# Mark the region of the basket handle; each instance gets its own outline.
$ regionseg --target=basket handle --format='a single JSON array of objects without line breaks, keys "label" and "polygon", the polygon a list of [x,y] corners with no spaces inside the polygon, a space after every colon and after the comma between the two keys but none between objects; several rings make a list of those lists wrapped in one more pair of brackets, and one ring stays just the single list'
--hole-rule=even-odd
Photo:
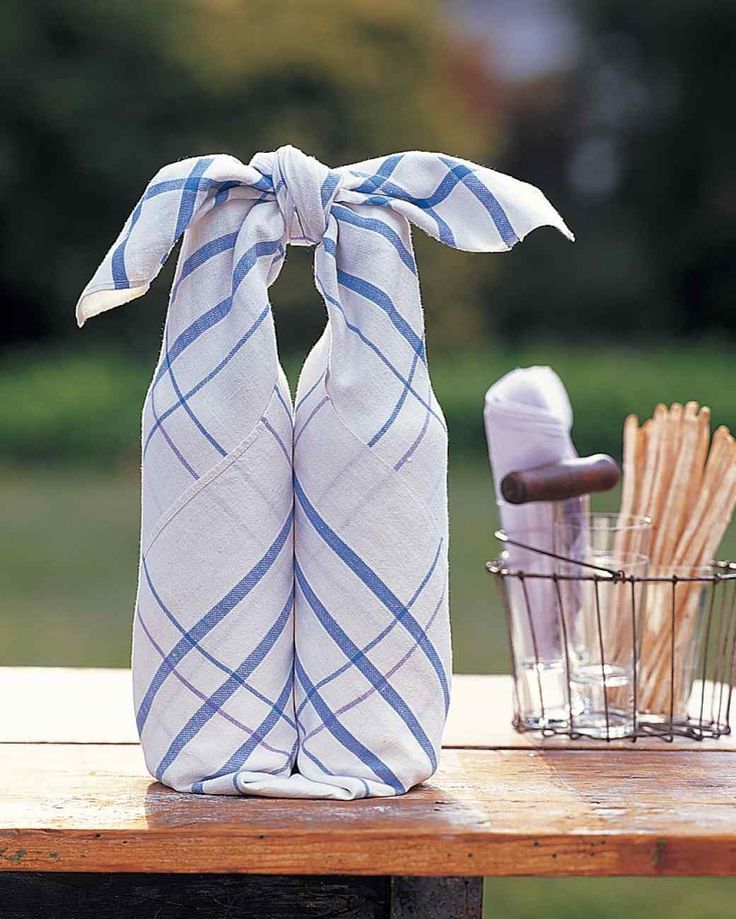
[{"label": "basket handle", "polygon": [[501,493],[506,501],[516,505],[542,501],[558,501],[586,494],[607,491],[618,483],[620,476],[619,466],[613,458],[604,454],[596,454],[591,456],[566,460],[522,471],[515,471],[506,475],[501,483]]}]

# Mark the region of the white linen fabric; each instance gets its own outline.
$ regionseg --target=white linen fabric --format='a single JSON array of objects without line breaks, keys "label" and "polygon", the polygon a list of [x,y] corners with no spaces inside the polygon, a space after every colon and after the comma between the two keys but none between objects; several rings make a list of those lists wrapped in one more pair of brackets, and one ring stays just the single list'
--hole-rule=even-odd
[{"label": "white linen fabric", "polygon": [[[510,472],[530,469],[572,458],[578,455],[572,440],[573,412],[568,393],[558,375],[547,365],[512,370],[491,386],[485,397],[484,420],[489,454],[502,529],[515,540],[548,552],[554,552],[554,521],[565,514],[580,513],[586,506],[586,498],[576,498],[561,502],[535,502],[519,505],[509,504],[501,494],[501,482]],[[557,604],[554,583],[542,580],[529,580],[525,586],[530,600],[530,615],[534,616],[537,648],[542,658],[554,658],[560,654]],[[551,558],[508,544],[508,565],[516,569],[540,573],[551,573],[555,566]]]},{"label": "white linen fabric", "polygon": [[[77,304],[78,322],[144,294],[177,240],[183,236],[161,354],[144,406],[141,566],[134,637],[133,674],[137,720],[147,764],[155,778],[180,790],[207,793],[347,798],[402,793],[434,773],[449,699],[451,671],[447,587],[446,426],[430,384],[410,221],[449,246],[472,251],[506,251],[539,224],[570,232],[539,190],[486,168],[438,154],[409,152],[332,170],[290,146],[243,163],[228,155],[200,157],[167,166],[156,175]],[[289,245],[315,245],[315,282],[327,306],[328,322],[300,375],[295,412],[277,354],[268,294]]]}]

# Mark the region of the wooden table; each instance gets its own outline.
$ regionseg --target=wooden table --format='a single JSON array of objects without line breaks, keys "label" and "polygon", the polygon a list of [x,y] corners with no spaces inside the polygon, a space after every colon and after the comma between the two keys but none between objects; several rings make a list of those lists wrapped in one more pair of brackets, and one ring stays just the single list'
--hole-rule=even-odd
[{"label": "wooden table", "polygon": [[122,915],[163,919],[196,915],[208,916],[308,917],[317,916],[384,917],[480,916],[481,876],[732,875],[736,872],[736,745],[732,738],[701,742],[681,740],[670,746],[658,740],[610,743],[536,739],[510,729],[510,679],[504,676],[456,676],[453,705],[439,771],[431,781],[401,798],[338,802],[202,797],[176,793],[153,781],[145,771],[132,717],[128,671],[18,668],[0,668],[0,871],[0,915],[5,919],[47,916],[80,918]]}]

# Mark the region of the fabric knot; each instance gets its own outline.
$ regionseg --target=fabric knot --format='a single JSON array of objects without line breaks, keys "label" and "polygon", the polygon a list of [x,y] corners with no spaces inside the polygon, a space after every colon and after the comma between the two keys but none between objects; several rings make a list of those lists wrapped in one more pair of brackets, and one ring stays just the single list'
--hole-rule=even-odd
[{"label": "fabric knot", "polygon": [[295,245],[307,246],[319,244],[326,232],[330,210],[339,184],[339,176],[313,157],[307,155],[294,146],[286,145],[271,153],[257,155],[251,163],[256,169],[271,176],[274,194],[284,220],[286,242]]}]

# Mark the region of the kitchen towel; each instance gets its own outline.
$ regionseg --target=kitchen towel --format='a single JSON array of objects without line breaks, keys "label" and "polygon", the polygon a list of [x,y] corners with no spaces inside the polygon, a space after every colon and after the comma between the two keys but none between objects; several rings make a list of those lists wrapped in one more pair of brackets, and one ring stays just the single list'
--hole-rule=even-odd
[{"label": "kitchen towel", "polygon": [[[167,166],[154,178],[77,305],[78,322],[144,294],[179,237],[184,237],[171,296],[161,355],[144,407],[141,567],[135,627],[133,665],[136,712],[148,769],[161,781],[184,791],[346,798],[400,794],[434,773],[449,700],[451,673],[447,584],[446,426],[429,381],[421,304],[409,224],[413,223],[449,246],[470,251],[506,251],[539,224],[571,234],[539,189],[476,165],[439,154],[408,152],[333,170],[289,146],[256,155],[248,166],[228,155],[200,157]],[[278,360],[267,289],[279,273],[287,245],[315,245],[315,283],[327,306],[328,324],[302,368],[295,411]]]},{"label": "kitchen towel", "polygon": [[[535,502],[518,505],[510,504],[501,495],[501,482],[509,472],[526,470],[572,458],[578,455],[571,438],[573,412],[567,391],[556,372],[547,366],[534,366],[510,371],[490,387],[485,397],[484,420],[489,454],[502,529],[514,540],[548,552],[554,552],[554,522],[562,513],[581,514],[587,506],[587,498],[581,497],[561,502]],[[530,615],[534,617],[536,647],[541,658],[555,659],[560,655],[558,615],[555,587],[551,581],[531,579],[525,584],[530,603]],[[508,565],[515,569],[551,575],[556,565],[552,558],[509,544],[506,549]]]}]

